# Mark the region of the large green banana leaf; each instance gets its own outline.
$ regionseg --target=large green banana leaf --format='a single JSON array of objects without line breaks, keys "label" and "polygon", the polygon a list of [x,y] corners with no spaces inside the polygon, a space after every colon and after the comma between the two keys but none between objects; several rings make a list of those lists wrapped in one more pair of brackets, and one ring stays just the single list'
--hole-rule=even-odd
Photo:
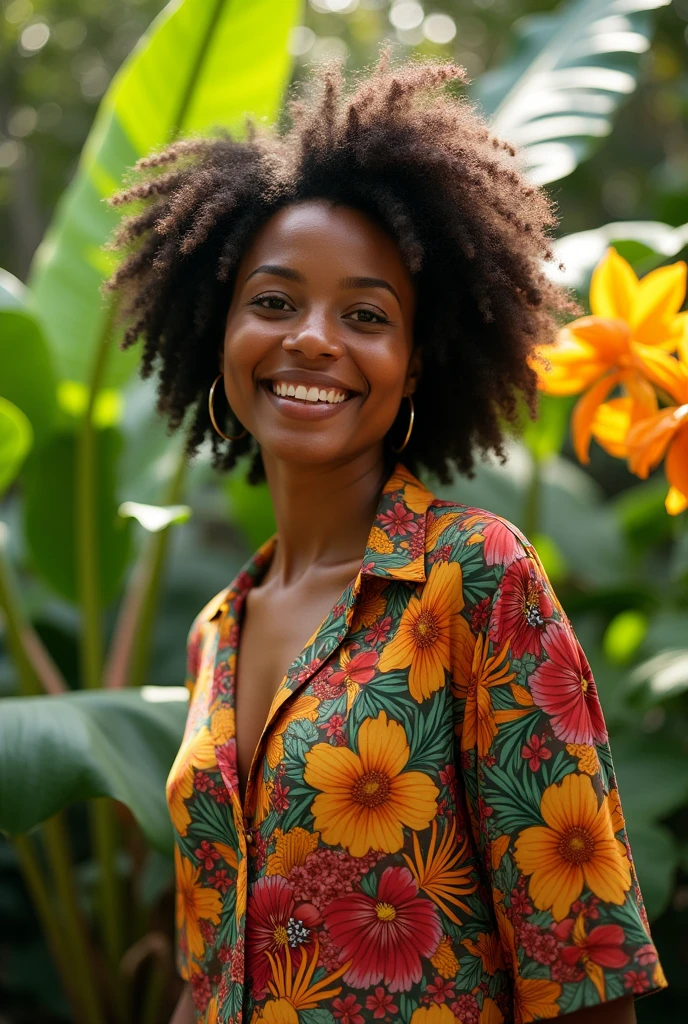
[{"label": "large green banana leaf", "polygon": [[58,696],[42,696],[4,699],[0,716],[0,829],[10,834],[24,833],[71,803],[107,795],[129,807],[153,847],[171,856],[172,831],[165,802],[165,781],[181,741],[187,708],[188,691],[183,687],[159,688],[146,686],[140,690],[76,692]]},{"label": "large green banana leaf", "polygon": [[[177,0],[167,5],[117,74],[103,100],[82,155],[76,175],[63,196],[54,221],[34,260],[30,281],[53,348],[60,377],[86,382],[89,378],[95,347],[107,324],[107,309],[98,289],[110,263],[102,248],[118,217],[102,200],[120,186],[123,173],[142,155],[182,134],[210,130],[215,126],[242,128],[245,111],[260,117],[274,118],[290,70],[286,42],[288,32],[296,23],[302,6],[298,0]],[[115,351],[103,379],[103,386],[118,386],[127,379],[138,357],[136,351]]]},{"label": "large green banana leaf", "polygon": [[678,255],[688,244],[688,223],[677,227],[655,221],[629,221],[625,222],[612,222],[597,228],[571,234],[556,240],[553,245],[558,262],[564,262],[565,272],[561,273],[551,266],[546,269],[554,277],[584,293],[587,292],[593,269],[603,256],[607,247],[612,245],[633,265],[639,277],[670,258]]},{"label": "large green banana leaf", "polygon": [[535,183],[544,184],[566,177],[594,148],[595,140],[610,134],[614,114],[625,97],[635,89],[641,55],[649,48],[653,21],[649,12],[669,4],[671,0],[573,0],[550,13],[532,14],[515,22],[512,55],[506,63],[478,77],[470,90],[490,119],[494,131],[523,149],[523,168]]},{"label": "large green banana leaf", "polygon": [[[78,451],[78,439],[71,430],[57,430],[31,458],[22,474],[25,486],[24,531],[34,567],[56,592],[75,604],[79,599],[77,523],[74,512]],[[117,596],[131,555],[132,523],[118,514],[117,481],[117,467],[123,443],[121,432],[115,427],[97,431],[95,439],[96,450],[94,486],[95,519],[99,540],[97,551],[100,600],[105,606]]]}]

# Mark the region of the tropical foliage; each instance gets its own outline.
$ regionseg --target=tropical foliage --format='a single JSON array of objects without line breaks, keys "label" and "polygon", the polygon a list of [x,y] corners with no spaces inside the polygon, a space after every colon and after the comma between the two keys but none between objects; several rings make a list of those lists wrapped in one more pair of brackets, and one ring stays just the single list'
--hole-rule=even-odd
[{"label": "tropical foliage", "polygon": [[[640,883],[672,990],[638,1009],[640,1019],[670,1020],[679,998],[680,869],[685,870],[687,783],[682,770],[688,708],[686,469],[688,462],[688,346],[685,340],[685,265],[679,258],[688,241],[688,193],[672,162],[652,176],[633,121],[632,93],[654,57],[648,137],[680,114],[678,57],[685,5],[659,0],[587,0],[534,4],[510,4],[445,0],[431,13],[415,2],[311,2],[305,11],[297,0],[174,2],[116,0],[101,17],[86,0],[12,0],[4,13],[3,92],[14,98],[0,155],[14,185],[0,196],[4,260],[16,273],[0,272],[0,600],[5,654],[0,659],[0,827],[8,836],[1,885],[12,939],[5,974],[16,993],[5,998],[50,1021],[166,1021],[175,995],[171,941],[172,845],[163,784],[179,743],[186,709],[182,658],[190,619],[274,527],[266,489],[248,487],[240,471],[218,482],[203,458],[190,469],[152,412],[152,388],[135,380],[136,350],[118,351],[117,332],[98,288],[111,263],[101,247],[114,223],[105,198],[139,156],[177,135],[227,125],[241,131],[243,112],[275,118],[289,77],[301,78],[310,58],[347,47],[356,66],[370,60],[390,25],[406,50],[452,55],[469,66],[470,90],[501,133],[522,147],[524,165],[535,182],[554,183],[563,218],[557,253],[589,314],[564,328],[541,368],[542,404],[539,422],[527,423],[506,467],[484,466],[476,477],[436,493],[507,516],[534,541],[593,667],[607,723]],[[34,144],[48,210],[71,171],[75,144],[86,136],[89,110],[151,16],[157,14],[108,87],[73,175],[28,270],[42,220],[30,202],[26,152]],[[610,936],[571,915],[555,938],[570,950],[571,966],[596,983],[601,959],[619,955]],[[370,665],[344,665],[348,702],[374,720],[366,693]],[[553,772],[547,744],[535,733],[522,743],[528,774]],[[19,867],[45,942],[29,929],[30,906],[10,901]],[[413,1024],[441,1024],[443,1006],[414,1011]],[[55,107],[76,88],[72,117],[57,121]],[[631,221],[633,188],[655,199]],[[277,738],[272,761],[280,761],[294,728]],[[523,833],[521,859],[544,836]],[[274,962],[275,985],[287,985],[285,964]],[[438,963],[449,969],[453,952],[437,947]],[[500,692],[498,665],[489,680],[487,694]],[[379,1013],[397,1013],[381,988]],[[413,866],[419,886],[430,866]],[[36,992],[36,962],[46,980]]]}]

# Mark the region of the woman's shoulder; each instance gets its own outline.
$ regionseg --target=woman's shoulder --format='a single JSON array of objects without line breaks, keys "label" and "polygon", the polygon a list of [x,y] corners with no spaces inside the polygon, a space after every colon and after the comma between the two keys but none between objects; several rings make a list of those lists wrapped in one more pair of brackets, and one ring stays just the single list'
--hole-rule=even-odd
[{"label": "woman's shoulder", "polygon": [[428,507],[426,525],[426,551],[431,552],[439,546],[460,541],[459,552],[481,545],[486,559],[491,565],[501,561],[507,563],[518,557],[535,554],[535,549],[532,543],[519,527],[507,518],[487,509],[435,497]]}]

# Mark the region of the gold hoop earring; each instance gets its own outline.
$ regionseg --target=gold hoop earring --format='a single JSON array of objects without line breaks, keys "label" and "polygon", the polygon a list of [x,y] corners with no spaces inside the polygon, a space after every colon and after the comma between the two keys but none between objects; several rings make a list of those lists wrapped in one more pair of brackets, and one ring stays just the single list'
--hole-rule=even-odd
[{"label": "gold hoop earring", "polygon": [[213,405],[215,388],[219,380],[224,376],[221,372],[215,379],[210,389],[208,403],[209,413],[212,424],[215,430],[220,436],[229,441],[236,440],[243,438],[248,432],[245,428],[240,435],[234,436],[226,435],[219,427],[216,421]]},{"label": "gold hoop earring", "polygon": [[390,445],[392,451],[396,453],[404,449],[411,435],[414,422],[414,403],[411,394],[404,396],[408,398],[410,405],[410,419],[408,429],[404,441],[400,447],[396,448]]}]

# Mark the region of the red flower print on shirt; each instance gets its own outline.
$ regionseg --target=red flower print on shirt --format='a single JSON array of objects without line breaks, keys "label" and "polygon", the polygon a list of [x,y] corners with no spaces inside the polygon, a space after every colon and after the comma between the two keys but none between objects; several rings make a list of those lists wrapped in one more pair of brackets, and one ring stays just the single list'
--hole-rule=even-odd
[{"label": "red flower print on shirt", "polygon": [[333,901],[324,911],[325,924],[333,939],[342,949],[341,960],[354,960],[344,977],[346,982],[356,988],[367,988],[382,982],[392,992],[407,991],[421,980],[422,972],[421,957],[429,958],[437,948],[441,934],[441,927],[436,907],[428,900],[418,896],[418,886],[407,868],[389,867],[382,873],[376,899],[361,891]]},{"label": "red flower print on shirt", "polygon": [[208,841],[203,840],[200,845],[195,851],[195,855],[206,870],[207,871],[213,870],[216,861],[220,859],[220,855]]},{"label": "red flower print on shirt", "polygon": [[497,518],[492,518],[481,530],[484,537],[484,550],[485,560],[488,565],[501,565],[508,567],[516,560],[520,549],[512,531]]},{"label": "red flower print on shirt", "polygon": [[329,685],[334,689],[340,686],[345,687],[350,684],[361,686],[366,684],[374,677],[376,666],[379,660],[379,653],[372,651],[363,651],[351,657],[347,664],[342,668],[336,671],[330,676]]},{"label": "red flower print on shirt", "polygon": [[564,742],[591,745],[604,742],[608,737],[593,676],[587,659],[574,635],[566,625],[551,623],[543,635],[543,643],[548,658],[530,674],[529,686],[536,704],[550,716],[550,724],[555,736]]},{"label": "red flower print on shirt", "polygon": [[254,998],[262,998],[266,993],[268,980],[271,974],[271,966],[266,953],[282,956],[286,945],[293,949],[303,945],[310,949],[313,944],[312,930],[321,920],[316,908],[309,904],[296,905],[292,891],[285,878],[278,875],[260,877],[253,886],[247,908],[246,931],[247,956],[251,965]]},{"label": "red flower print on shirt", "polygon": [[552,615],[554,606],[542,580],[528,558],[521,558],[511,564],[504,574],[497,597],[494,603],[489,630],[490,637],[500,648],[509,637],[513,658],[522,658],[525,652],[540,657],[542,645],[542,636]]},{"label": "red flower print on shirt", "polygon": [[527,744],[523,745],[521,751],[521,756],[528,761],[528,764],[532,771],[537,772],[543,760],[549,760],[552,756],[551,751],[546,745],[546,737],[539,737],[533,734]]},{"label": "red flower print on shirt", "polygon": [[374,1011],[372,1016],[376,1019],[383,1018],[388,1015],[398,1012],[398,1007],[393,1001],[393,997],[381,987],[376,987],[374,994],[368,995],[366,999],[366,1008]]},{"label": "red flower print on shirt", "polygon": [[396,502],[391,510],[383,513],[379,516],[379,520],[384,530],[392,537],[399,535],[403,536],[417,532],[419,524],[415,521],[413,512],[408,509],[400,502]]},{"label": "red flower print on shirt", "polygon": [[386,642],[392,623],[392,619],[390,615],[384,617],[381,621],[372,625],[369,631],[365,634],[364,638],[367,643],[377,645]]},{"label": "red flower print on shirt", "polygon": [[354,995],[350,994],[343,999],[339,998],[332,1001],[332,1012],[335,1019],[343,1024],[364,1024],[364,1019],[358,1012],[361,1008],[361,1004],[357,1002]]}]

